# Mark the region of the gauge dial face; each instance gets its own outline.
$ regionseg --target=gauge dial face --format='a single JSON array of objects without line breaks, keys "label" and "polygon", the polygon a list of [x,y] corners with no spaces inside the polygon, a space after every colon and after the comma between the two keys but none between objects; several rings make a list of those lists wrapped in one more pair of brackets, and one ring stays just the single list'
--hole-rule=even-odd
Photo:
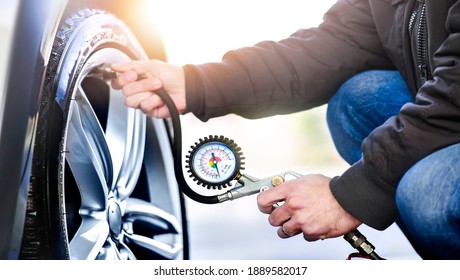
[{"label": "gauge dial face", "polygon": [[231,180],[234,175],[237,168],[237,160],[234,151],[228,146],[220,142],[215,141],[206,143],[198,147],[191,159],[191,167],[194,171],[195,175],[205,182],[214,183],[219,183]]}]

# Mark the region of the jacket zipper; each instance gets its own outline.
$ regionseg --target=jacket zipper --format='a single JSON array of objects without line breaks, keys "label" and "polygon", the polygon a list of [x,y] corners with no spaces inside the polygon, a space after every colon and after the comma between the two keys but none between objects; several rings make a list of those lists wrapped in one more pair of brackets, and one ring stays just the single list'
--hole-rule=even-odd
[{"label": "jacket zipper", "polygon": [[[416,40],[416,59],[419,76],[419,86],[423,85],[429,77],[428,61],[427,50],[427,30],[426,9],[426,5],[425,0],[418,0],[419,4],[417,8],[413,12],[410,17],[409,22],[408,29],[410,36]],[[414,31],[416,31],[415,38],[413,36]]]},{"label": "jacket zipper", "polygon": [[409,34],[412,38],[413,30],[414,32],[415,22],[417,18],[418,13],[418,9],[414,9],[409,20],[408,29]]}]

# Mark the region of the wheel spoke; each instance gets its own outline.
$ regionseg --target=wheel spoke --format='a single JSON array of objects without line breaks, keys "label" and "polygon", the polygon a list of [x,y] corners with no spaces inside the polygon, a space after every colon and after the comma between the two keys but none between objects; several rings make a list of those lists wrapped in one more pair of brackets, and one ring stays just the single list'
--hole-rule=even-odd
[{"label": "wheel spoke", "polygon": [[166,259],[176,259],[176,258],[182,249],[182,245],[178,242],[174,244],[168,244],[161,241],[149,238],[141,235],[133,234],[126,234],[125,237],[129,243],[134,243],[139,246],[149,251],[161,256]]},{"label": "wheel spoke", "polygon": [[[182,242],[178,237],[181,233],[181,227],[179,222],[176,217],[153,205],[144,201],[130,197],[127,204],[124,215],[124,228],[126,232],[125,236],[128,244],[132,242],[145,249],[169,259],[174,259],[182,249]],[[136,232],[136,226],[141,227],[142,231]]]},{"label": "wheel spoke", "polygon": [[104,135],[96,116],[80,87],[71,105],[66,147],[66,159],[70,167],[81,194],[83,209],[101,210],[106,208],[108,191],[107,184],[112,181],[112,166],[110,154]]},{"label": "wheel spoke", "polygon": [[109,231],[109,227],[107,221],[90,216],[83,216],[82,223],[77,233],[70,243],[69,249],[71,254],[71,259],[86,260],[92,260],[96,258],[101,250],[108,237]]},{"label": "wheel spoke", "polygon": [[132,251],[125,244],[121,243],[121,242],[117,244],[110,238],[108,238],[105,243],[103,247],[101,248],[97,257],[97,260],[136,260],[136,258]]},{"label": "wheel spoke", "polygon": [[114,176],[115,179],[111,187],[116,189],[120,200],[126,199],[132,192],[135,188],[142,165],[144,153],[145,139],[145,116],[138,110],[130,109],[125,106],[124,101],[124,97],[120,91],[113,90],[110,94],[109,116],[106,131],[107,142],[113,158]]}]

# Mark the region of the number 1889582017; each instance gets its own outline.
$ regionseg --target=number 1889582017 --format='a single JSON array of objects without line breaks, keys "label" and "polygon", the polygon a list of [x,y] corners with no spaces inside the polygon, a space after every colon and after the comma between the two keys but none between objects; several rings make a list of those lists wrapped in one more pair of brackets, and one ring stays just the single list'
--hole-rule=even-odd
[{"label": "number 1889582017", "polygon": [[248,275],[254,276],[259,275],[263,276],[274,275],[292,275],[301,276],[306,274],[307,269],[306,265],[305,267],[294,267],[272,266],[258,266],[256,267],[248,267]]}]

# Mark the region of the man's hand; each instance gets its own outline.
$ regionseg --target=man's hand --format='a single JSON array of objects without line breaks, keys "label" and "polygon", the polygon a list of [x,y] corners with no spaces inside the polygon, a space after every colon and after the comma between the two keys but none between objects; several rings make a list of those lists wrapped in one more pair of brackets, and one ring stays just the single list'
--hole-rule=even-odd
[{"label": "man's hand", "polygon": [[173,65],[157,60],[150,61],[133,61],[117,65],[112,65],[112,70],[119,73],[117,78],[112,80],[112,87],[116,89],[122,89],[123,94],[126,96],[125,103],[128,107],[137,108],[142,110],[146,114],[153,117],[162,118],[170,117],[169,110],[159,96],[153,92],[162,86],[171,97],[180,113],[184,112],[186,108],[185,89],[185,79],[182,67]]},{"label": "man's hand", "polygon": [[[279,227],[277,232],[280,238],[287,238],[302,233],[305,240],[312,241],[341,236],[357,228],[362,223],[350,215],[341,207],[332,194],[329,187],[330,178],[320,175],[308,175],[299,179],[288,181],[274,188],[260,193],[257,198],[259,210],[264,213],[269,214],[269,222],[272,226]],[[283,200],[284,204],[274,209],[272,205]]]}]

